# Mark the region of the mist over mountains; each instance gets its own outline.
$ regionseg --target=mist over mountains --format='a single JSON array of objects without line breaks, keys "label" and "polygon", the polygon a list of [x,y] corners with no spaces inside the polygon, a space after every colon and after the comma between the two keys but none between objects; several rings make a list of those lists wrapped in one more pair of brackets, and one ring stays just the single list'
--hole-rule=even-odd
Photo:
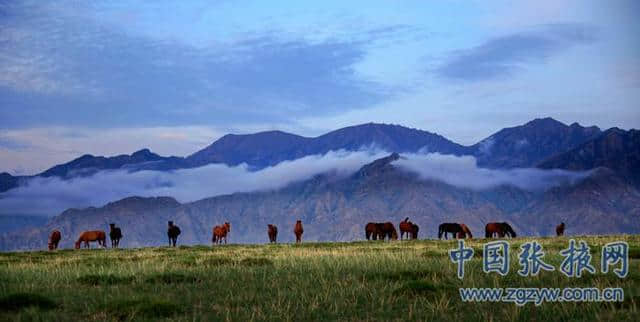
[{"label": "mist over mountains", "polygon": [[421,237],[433,237],[434,226],[444,221],[466,222],[479,237],[486,221],[507,220],[521,233],[527,235],[549,235],[556,224],[564,220],[569,234],[640,233],[639,135],[637,130],[612,129],[603,131],[596,127],[583,127],[575,123],[569,126],[549,118],[537,119],[520,126],[501,130],[472,146],[462,146],[434,133],[394,125],[366,124],[340,129],[315,138],[310,138],[274,131],[245,135],[227,135],[188,157],[162,157],[145,149],[132,154],[113,157],[84,156],[30,177],[15,177],[6,173],[0,174],[0,207],[6,215],[26,213],[56,215],[46,225],[0,236],[0,250],[42,248],[50,229],[61,229],[65,238],[62,245],[67,247],[80,231],[88,229],[106,229],[108,222],[118,222],[125,234],[122,244],[130,247],[162,244],[166,238],[166,220],[174,220],[182,229],[181,243],[209,243],[211,226],[224,221],[232,222],[231,242],[262,242],[266,240],[266,224],[275,224],[281,227],[282,242],[294,238],[287,233],[297,218],[304,221],[306,240],[356,240],[362,238],[362,226],[369,221],[399,221],[408,216],[421,226]]}]

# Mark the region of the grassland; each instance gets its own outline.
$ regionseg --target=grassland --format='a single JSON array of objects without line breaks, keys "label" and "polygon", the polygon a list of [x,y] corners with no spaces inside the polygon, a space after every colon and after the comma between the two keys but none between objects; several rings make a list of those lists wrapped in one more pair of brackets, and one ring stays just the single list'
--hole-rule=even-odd
[{"label": "grassland", "polygon": [[[473,260],[466,265],[466,276],[461,282],[456,276],[456,266],[447,258],[447,251],[456,245],[451,241],[425,241],[281,244],[275,245],[240,245],[108,250],[62,250],[51,252],[0,253],[0,320],[35,320],[60,321],[83,320],[166,320],[177,321],[238,320],[282,320],[295,321],[318,320],[490,320],[501,321],[638,320],[640,301],[640,236],[609,236],[605,237],[575,237],[588,242],[592,249],[593,264],[598,269],[597,274],[570,279],[558,272],[541,272],[538,276],[525,278],[518,275],[517,247],[528,238],[513,239],[512,266],[508,276],[482,273],[481,252],[484,240],[476,240],[466,243],[477,250]],[[463,303],[458,294],[458,287],[579,287],[623,287],[626,301],[619,303],[546,303],[539,306],[531,304],[520,306],[510,303]],[[625,240],[631,245],[629,275],[623,280],[612,274],[605,275],[599,272],[599,249],[605,242]],[[567,246],[568,238],[538,238],[547,253],[545,260],[557,268],[562,259],[557,252]]]}]

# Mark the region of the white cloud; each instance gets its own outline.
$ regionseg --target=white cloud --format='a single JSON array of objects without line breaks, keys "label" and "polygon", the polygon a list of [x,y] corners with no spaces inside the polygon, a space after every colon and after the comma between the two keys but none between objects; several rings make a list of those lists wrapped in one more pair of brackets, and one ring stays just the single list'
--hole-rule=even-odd
[{"label": "white cloud", "polygon": [[93,176],[65,181],[55,178],[39,178],[29,181],[28,185],[13,189],[0,195],[0,213],[11,213],[55,215],[68,208],[80,208],[90,206],[99,206],[129,196],[172,196],[182,202],[187,202],[213,196],[241,192],[275,189],[280,188],[290,183],[306,179],[318,174],[334,171],[337,176],[348,175],[367,163],[384,156],[385,152],[370,150],[355,152],[333,151],[323,155],[312,155],[295,160],[282,162],[278,165],[253,172],[249,171],[246,164],[233,167],[220,164],[214,164],[198,168],[179,170],[171,172],[145,171],[130,173],[123,171],[103,171]]},{"label": "white cloud", "polygon": [[565,184],[573,184],[588,176],[591,172],[574,172],[556,169],[550,170],[545,170],[533,168],[526,168],[502,170],[479,168],[474,157],[468,156],[457,157],[452,155],[443,155],[435,153],[423,155],[418,154],[408,155],[394,163],[399,166],[419,174],[421,178],[441,181],[455,186],[477,190],[487,189],[503,185],[508,185],[527,190],[539,190]]}]

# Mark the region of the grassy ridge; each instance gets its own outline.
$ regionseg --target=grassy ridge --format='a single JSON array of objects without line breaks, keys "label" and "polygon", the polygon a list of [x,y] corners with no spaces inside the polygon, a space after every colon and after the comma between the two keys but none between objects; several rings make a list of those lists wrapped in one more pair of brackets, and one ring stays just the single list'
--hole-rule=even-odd
[{"label": "grassy ridge", "polygon": [[[640,236],[610,236],[606,237],[575,237],[588,242],[592,249],[593,263],[598,273],[571,280],[558,272],[542,272],[536,277],[524,278],[515,273],[519,268],[517,258],[519,244],[530,239],[518,238],[512,242],[512,266],[508,276],[482,273],[480,253],[484,240],[476,240],[466,243],[478,250],[472,261],[466,264],[466,276],[461,282],[456,276],[456,266],[447,258],[447,251],[456,245],[451,241],[320,243],[265,245],[241,245],[113,250],[95,250],[17,253],[0,253],[0,320],[164,320],[340,320],[543,320],[552,321],[581,320],[633,320],[638,317],[640,302]],[[531,303],[521,307],[508,303],[463,303],[458,296],[458,287],[624,287],[625,303],[545,303],[537,307]],[[624,240],[631,245],[630,273],[626,279],[620,279],[612,274],[604,275],[599,272],[599,249],[605,242]],[[557,253],[568,246],[568,238],[538,238],[547,253],[544,260],[558,268],[562,259]]]}]

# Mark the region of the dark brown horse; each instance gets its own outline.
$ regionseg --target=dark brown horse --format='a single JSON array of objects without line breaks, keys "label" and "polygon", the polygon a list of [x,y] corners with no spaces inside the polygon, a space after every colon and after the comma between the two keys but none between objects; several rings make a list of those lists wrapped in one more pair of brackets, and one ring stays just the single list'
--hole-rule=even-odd
[{"label": "dark brown horse", "polygon": [[173,221],[168,221],[168,228],[167,233],[169,240],[169,246],[171,246],[175,247],[177,242],[177,239],[181,232],[180,228],[176,225],[174,225]]},{"label": "dark brown horse", "polygon": [[439,226],[438,233],[438,237],[440,240],[444,234],[444,239],[448,239],[447,237],[448,233],[452,233],[454,239],[457,237],[460,232],[463,232],[462,228],[459,224],[455,223],[443,223]]},{"label": "dark brown horse", "polygon": [[556,232],[557,236],[563,236],[564,234],[565,227],[565,223],[563,221],[560,225],[556,226]]},{"label": "dark brown horse", "polygon": [[470,238],[470,239],[474,237],[473,236],[469,228],[464,224],[460,224],[462,231],[458,233],[458,237],[459,239]]},{"label": "dark brown horse", "polygon": [[296,237],[296,243],[300,243],[302,240],[302,235],[304,231],[303,226],[301,220],[297,220],[295,225],[294,227],[294,231],[293,231]]},{"label": "dark brown horse", "polygon": [[61,234],[59,230],[53,230],[50,235],[48,241],[48,248],[50,251],[55,250],[58,248],[59,241],[61,240]]},{"label": "dark brown horse", "polygon": [[108,226],[110,226],[110,231],[109,235],[111,240],[112,248],[118,248],[119,246],[119,242],[122,237],[123,236],[120,228],[115,226],[115,223],[112,223]]},{"label": "dark brown horse", "polygon": [[106,233],[103,231],[84,231],[79,237],[75,243],[75,249],[79,249],[83,241],[86,248],[90,248],[90,242],[97,241],[100,246],[106,249]]},{"label": "dark brown horse", "polygon": [[410,218],[406,217],[404,221],[400,222],[399,227],[400,233],[400,239],[402,240],[406,232],[407,238],[407,239],[411,239],[413,235],[414,226],[413,223],[408,220]]},{"label": "dark brown horse", "polygon": [[508,223],[504,222],[495,222],[489,223],[485,226],[485,238],[492,238],[496,235],[501,238],[505,237],[505,236],[513,238],[516,237],[516,233]]},{"label": "dark brown horse", "polygon": [[365,225],[365,235],[367,240],[373,239],[371,240],[377,240],[379,235],[378,226],[377,228],[377,223],[370,222]]},{"label": "dark brown horse", "polygon": [[386,222],[384,223],[376,223],[376,227],[378,232],[378,238],[381,240],[385,240],[386,237],[390,240],[397,240],[398,236],[397,231],[394,225],[390,222]]},{"label": "dark brown horse", "polygon": [[213,229],[213,235],[212,240],[213,244],[222,244],[222,240],[223,238],[226,245],[227,241],[227,235],[229,231],[230,233],[230,226],[229,222],[225,222],[224,224],[219,226],[215,226]]},{"label": "dark brown horse", "polygon": [[419,227],[417,224],[412,224],[412,228],[411,235],[412,239],[418,239],[418,235]]},{"label": "dark brown horse", "polygon": [[278,230],[276,226],[271,224],[268,224],[268,235],[270,243],[276,243],[277,241],[277,236]]}]

